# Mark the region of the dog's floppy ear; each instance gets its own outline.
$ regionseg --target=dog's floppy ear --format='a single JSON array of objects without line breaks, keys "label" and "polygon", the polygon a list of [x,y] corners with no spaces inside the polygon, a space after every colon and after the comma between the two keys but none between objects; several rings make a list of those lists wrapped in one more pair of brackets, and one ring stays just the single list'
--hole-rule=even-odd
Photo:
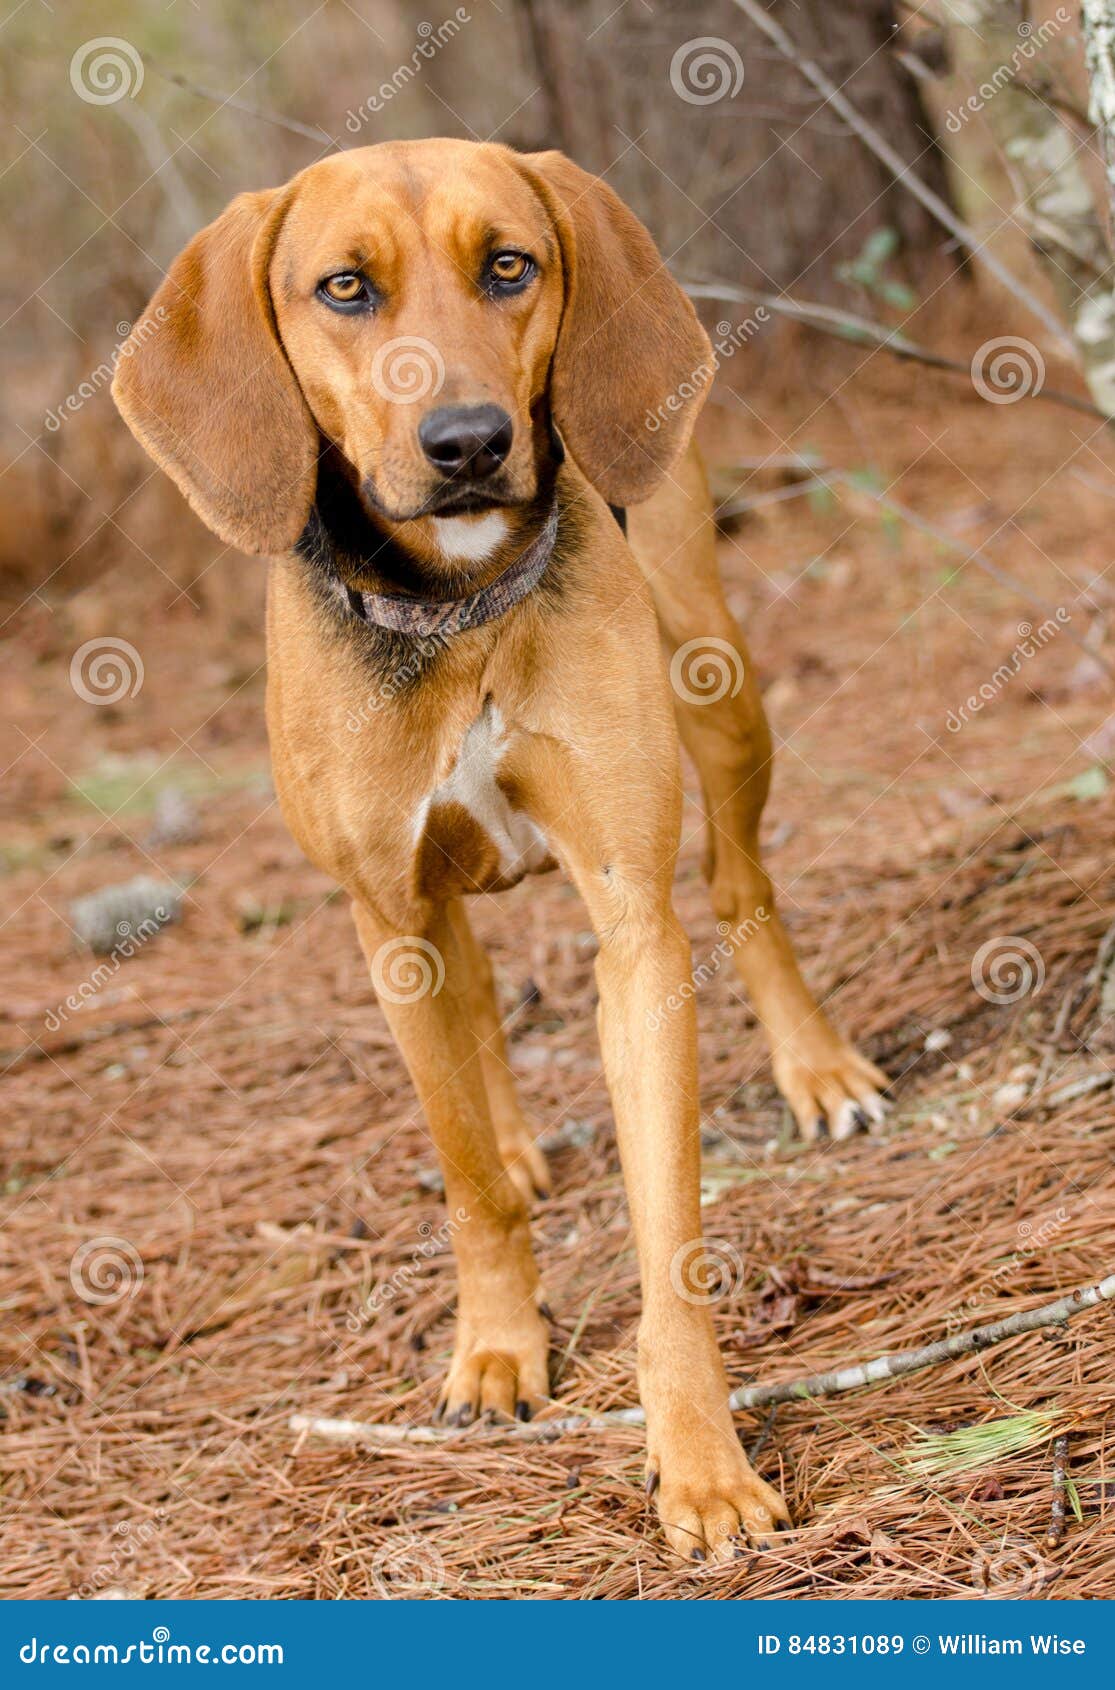
[{"label": "dog's floppy ear", "polygon": [[683,453],[714,372],[712,349],[690,302],[668,272],[647,230],[607,184],[578,167],[560,152],[529,155],[522,162],[550,212],[558,234],[565,277],[565,301],[551,371],[553,417],[581,468],[609,503],[622,506],[644,500]]},{"label": "dog's floppy ear", "polygon": [[224,541],[250,553],[281,553],[291,548],[305,527],[316,489],[317,431],[277,335],[267,274],[286,203],[281,190],[242,194],[182,251],[121,351],[112,396],[129,428],[158,465],[170,475],[200,517]]}]

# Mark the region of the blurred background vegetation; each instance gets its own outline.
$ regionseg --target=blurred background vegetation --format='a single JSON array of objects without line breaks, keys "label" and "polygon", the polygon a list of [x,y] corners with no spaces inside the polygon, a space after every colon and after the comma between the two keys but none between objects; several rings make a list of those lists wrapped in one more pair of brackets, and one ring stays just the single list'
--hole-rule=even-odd
[{"label": "blurred background vegetation", "polygon": [[[175,583],[202,580],[218,549],[135,446],[114,414],[103,369],[176,251],[239,190],[278,183],[331,149],[436,133],[494,139],[526,149],[557,145],[609,179],[645,219],[679,274],[832,301],[892,323],[917,305],[915,282],[956,263],[943,233],[730,0],[696,4],[654,0],[496,0],[275,0],[264,8],[219,0],[175,0],[169,7],[132,0],[77,0],[57,11],[31,0],[5,25],[2,93],[8,124],[0,207],[10,237],[0,263],[6,390],[0,487],[0,593],[16,604],[34,590],[53,603],[139,552]],[[776,10],[798,41],[934,190],[980,207],[986,148],[974,123],[963,133],[964,169],[948,171],[940,113],[952,91],[949,42],[923,6],[913,18],[887,0],[801,0]],[[734,44],[741,76],[722,98],[678,98],[676,55],[707,36]],[[746,381],[769,364],[777,325],[748,350]],[[85,382],[90,396],[60,411]]]}]

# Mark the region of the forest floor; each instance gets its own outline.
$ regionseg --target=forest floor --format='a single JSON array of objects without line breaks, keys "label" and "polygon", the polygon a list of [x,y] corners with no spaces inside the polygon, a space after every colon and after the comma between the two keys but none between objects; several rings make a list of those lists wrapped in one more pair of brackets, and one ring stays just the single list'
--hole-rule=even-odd
[{"label": "forest floor", "polygon": [[[640,1433],[588,1428],[529,1445],[474,1430],[440,1446],[354,1450],[291,1431],[294,1414],[427,1422],[451,1346],[455,1281],[429,1139],[370,987],[347,907],[288,838],[271,791],[262,707],[262,566],[228,557],[189,589],[129,563],[63,607],[26,609],[4,654],[5,717],[15,728],[3,789],[5,987],[0,1188],[0,1585],[6,1595],[61,1597],[119,1588],[144,1597],[854,1597],[1115,1596],[1108,1427],[1115,1396],[1112,1306],[883,1388],[780,1408],[762,1438],[757,1465],[788,1497],[796,1529],[722,1570],[672,1562],[643,1495]],[[1042,402],[990,405],[962,381],[868,359],[823,404],[810,348],[762,400],[721,395],[702,426],[718,482],[760,502],[721,542],[724,576],[762,675],[779,749],[765,832],[768,867],[808,976],[835,1018],[893,1078],[893,1109],[879,1134],[805,1148],[791,1137],[758,1029],[729,964],[702,970],[700,1022],[707,1236],[736,1254],[731,1290],[713,1309],[733,1382],[782,1380],[914,1345],[1048,1299],[1115,1269],[1114,988],[1102,945],[1114,918],[1111,680],[1074,640],[1110,654],[1115,449],[1090,418]],[[591,935],[576,894],[554,875],[473,906],[511,1018],[511,1057],[556,1176],[533,1227],[553,1314],[557,1412],[608,1410],[635,1400],[636,1265],[595,1033]],[[67,1010],[96,964],[72,942],[70,903],[86,892],[148,872],[184,887],[183,915]],[[142,653],[143,687],[114,706],[85,703],[66,680],[78,644],[110,634]],[[676,897],[699,963],[716,955],[717,933],[701,877],[701,820],[691,773]],[[837,492],[782,483],[752,461],[814,451],[855,478]],[[1068,1434],[1069,1510],[1062,1543],[1048,1548],[1053,1438]],[[963,557],[975,543],[1026,587],[1022,597]],[[877,505],[881,491],[935,524],[935,538]],[[126,1278],[91,1282],[97,1249],[117,1252]],[[739,1415],[747,1445],[761,1438],[763,1415]]]}]

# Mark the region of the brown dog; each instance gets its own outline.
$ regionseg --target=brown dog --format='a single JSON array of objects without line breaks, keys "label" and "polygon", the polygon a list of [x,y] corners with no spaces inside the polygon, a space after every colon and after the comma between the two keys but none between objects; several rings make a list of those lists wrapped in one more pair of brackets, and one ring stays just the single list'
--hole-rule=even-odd
[{"label": "brown dog", "polygon": [[[639,1256],[644,1302],[638,1348],[639,1387],[647,1418],[648,1475],[670,1543],[683,1554],[729,1556],[740,1530],[760,1543],[787,1511],[740,1452],[708,1305],[686,1264],[700,1237],[698,1083],[689,947],[671,905],[681,808],[677,731],[698,765],[709,822],[708,872],[716,914],[740,935],[734,958],[771,1041],[776,1077],[804,1133],[847,1133],[879,1111],[880,1073],[833,1032],[802,980],[758,858],[757,828],[769,781],[770,741],[750,660],[719,588],[704,472],[687,441],[712,369],[708,341],[645,230],[607,186],[555,153],[522,157],[503,147],[432,139],[330,155],[279,190],[242,195],[179,256],[119,367],[114,396],[132,431],[220,538],[249,552],[279,555],[270,583],[268,716],[277,785],[287,822],[309,857],[350,892],[361,943],[438,1148],[450,1208],[468,1216],[456,1233],[460,1320],[441,1409],[460,1420],[488,1411],[526,1415],[547,1397],[547,1330],[527,1219],[532,1187],[545,1192],[548,1172],[515,1095],[488,963],[470,931],[463,898],[560,863],[581,891],[598,938],[599,1029]],[[727,668],[718,686],[685,677],[703,649]],[[630,548],[607,502],[630,511]]]}]

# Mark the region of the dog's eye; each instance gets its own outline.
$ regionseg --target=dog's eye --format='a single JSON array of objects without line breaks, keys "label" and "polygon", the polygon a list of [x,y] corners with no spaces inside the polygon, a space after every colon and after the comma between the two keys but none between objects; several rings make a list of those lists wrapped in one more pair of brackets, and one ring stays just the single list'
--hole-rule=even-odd
[{"label": "dog's eye", "polygon": [[530,280],[535,270],[534,262],[527,254],[513,250],[505,250],[495,253],[489,261],[488,271],[491,284],[498,289],[512,289],[520,287]]},{"label": "dog's eye", "polygon": [[363,276],[356,272],[342,272],[326,278],[319,284],[318,293],[331,305],[343,307],[361,306],[371,302],[371,294],[367,282]]}]

